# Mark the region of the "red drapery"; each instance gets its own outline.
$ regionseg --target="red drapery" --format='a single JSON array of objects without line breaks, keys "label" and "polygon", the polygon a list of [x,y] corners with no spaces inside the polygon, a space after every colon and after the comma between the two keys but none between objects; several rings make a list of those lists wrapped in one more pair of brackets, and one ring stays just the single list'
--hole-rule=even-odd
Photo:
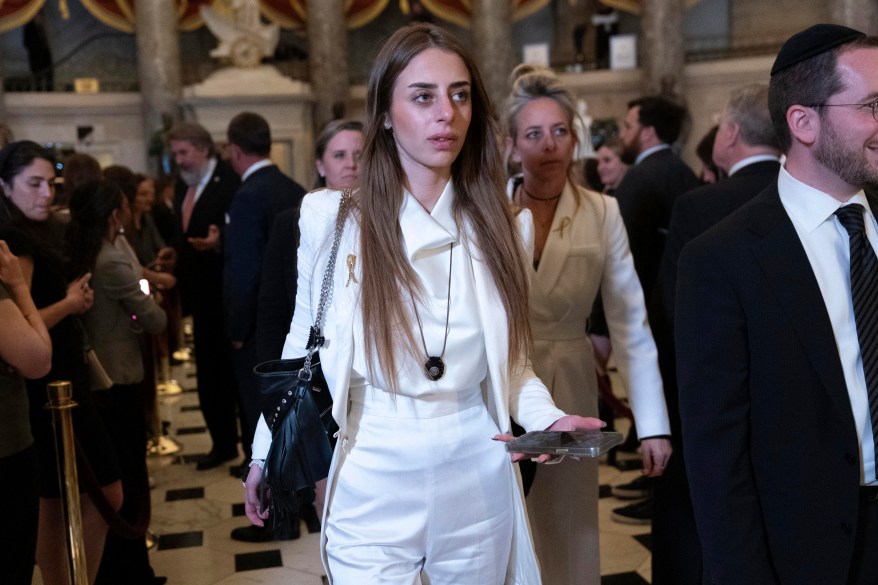
[{"label": "red drapery", "polygon": [[[641,5],[647,0],[600,0],[601,4],[620,10],[634,14],[640,14],[642,10]],[[699,0],[686,0],[686,6],[687,8],[699,2]]]},{"label": "red drapery", "polygon": [[[307,15],[306,0],[261,0],[260,3],[262,15],[286,29],[303,29],[307,21]],[[389,4],[389,0],[345,0],[345,13],[347,28],[352,29],[362,27],[376,18]]]},{"label": "red drapery", "polygon": [[22,25],[26,24],[43,6],[46,0],[2,0],[0,3],[0,34]]},{"label": "red drapery", "polygon": [[[469,27],[472,15],[471,0],[419,0],[423,7],[433,14],[442,19],[460,26]],[[534,13],[549,4],[550,0],[510,0],[513,4],[513,20],[520,20]],[[404,12],[408,13],[408,0],[401,0],[400,4]]]},{"label": "red drapery", "polygon": [[[134,33],[134,0],[80,0],[83,5],[93,16],[105,24],[115,29],[130,33]],[[180,29],[186,31],[194,30],[202,26],[203,22],[199,14],[199,9],[201,5],[211,6],[217,0],[177,0],[177,14]]]},{"label": "red drapery", "polygon": [[[134,0],[80,0],[90,13],[107,25],[122,31],[134,32]],[[306,0],[260,0],[260,10],[267,19],[287,29],[302,29],[307,21]],[[471,0],[419,0],[424,7],[442,20],[469,27],[471,18]],[[374,20],[388,5],[391,0],[345,0],[345,10],[346,22],[349,29],[359,28]],[[223,3],[219,0],[177,0],[179,22],[181,30],[193,30],[203,25],[198,10],[201,5],[208,5],[219,11],[223,11]],[[549,4],[550,0],[507,0],[513,3],[513,19],[520,20]],[[43,4],[46,0],[5,0],[4,6],[11,4]],[[409,0],[398,0],[403,13],[408,13]],[[637,3],[641,0],[617,0],[621,3]]]},{"label": "red drapery", "polygon": [[[119,30],[130,32],[134,31],[134,0],[80,0],[90,13],[105,24]],[[263,15],[269,20],[278,23],[282,28],[295,29],[303,28],[307,19],[306,0],[260,0],[260,8]],[[388,5],[389,0],[345,0],[345,10],[348,28],[358,28],[374,20]],[[220,12],[224,11],[223,2],[216,0],[177,0],[178,18],[181,30],[188,31],[196,29],[203,25],[199,12],[200,5],[210,6]]]}]

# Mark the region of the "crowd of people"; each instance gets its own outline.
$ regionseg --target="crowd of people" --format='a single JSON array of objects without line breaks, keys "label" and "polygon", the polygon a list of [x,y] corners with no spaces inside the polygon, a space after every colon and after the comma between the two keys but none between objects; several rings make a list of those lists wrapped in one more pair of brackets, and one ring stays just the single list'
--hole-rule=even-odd
[{"label": "crowd of people", "polygon": [[[514,70],[503,111],[494,110],[469,51],[445,29],[417,23],[395,31],[380,51],[369,79],[363,121],[335,120],[324,127],[315,144],[316,189],[309,194],[271,162],[271,130],[262,116],[245,111],[229,121],[225,161],[205,127],[179,122],[167,134],[178,175],[158,179],[76,155],[66,161],[63,197],[55,197],[55,158],[35,142],[11,142],[0,153],[0,469],[17,484],[2,487],[19,503],[6,519],[17,527],[14,541],[0,530],[0,552],[15,584],[29,584],[35,558],[47,585],[66,583],[61,511],[50,416],[42,407],[47,380],[73,380],[77,442],[81,445],[83,523],[90,583],[156,584],[141,531],[150,516],[145,451],[150,368],[174,345],[180,315],[192,315],[199,399],[213,447],[195,466],[204,471],[244,455],[245,512],[252,525],[234,529],[231,538],[251,542],[298,538],[300,516],[310,532],[321,531],[320,551],[330,583],[348,584],[599,584],[598,460],[563,461],[544,453],[525,474],[504,448],[516,429],[565,431],[602,429],[600,402],[618,402],[605,387],[609,363],[619,369],[642,462],[642,477],[613,491],[643,497],[612,514],[620,522],[652,522],[652,582],[658,585],[872,583],[878,568],[878,263],[874,189],[878,187],[878,40],[840,25],[816,25],[790,38],[777,56],[769,82],[735,89],[698,149],[704,165],[699,179],[678,154],[692,120],[679,96],[644,96],[629,102],[617,133],[597,145],[594,175],[574,158],[580,135],[575,97],[550,70],[530,65]],[[272,436],[261,413],[255,366],[265,360],[303,356],[321,294],[329,292],[320,355],[339,429],[329,476],[297,495],[298,514],[269,529],[259,490]],[[85,355],[93,349],[112,383],[95,388]],[[349,204],[350,211],[336,234],[336,217]],[[341,262],[329,261],[334,237]]]}]

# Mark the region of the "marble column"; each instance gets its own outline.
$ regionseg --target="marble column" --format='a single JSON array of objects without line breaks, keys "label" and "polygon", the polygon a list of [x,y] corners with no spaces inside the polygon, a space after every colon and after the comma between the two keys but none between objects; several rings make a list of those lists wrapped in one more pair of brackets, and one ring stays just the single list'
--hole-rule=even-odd
[{"label": "marble column", "polygon": [[871,35],[878,35],[878,2],[875,0],[832,0],[830,8],[832,20],[837,23],[857,29]]},{"label": "marble column", "polygon": [[514,55],[511,32],[512,26],[512,2],[508,0],[472,0],[472,34],[475,57],[489,96],[499,115],[509,91],[508,78],[517,61]]},{"label": "marble column", "polygon": [[351,112],[346,112],[350,91],[348,67],[347,30],[345,20],[345,0],[307,0],[307,27],[309,50],[309,59],[312,95],[314,100],[314,123],[315,131],[334,118],[334,110],[340,110],[344,116],[351,116]]},{"label": "marble column", "polygon": [[650,0],[641,4],[642,10],[640,28],[640,44],[641,66],[643,73],[643,90],[645,94],[684,95],[683,72],[685,61],[683,18],[685,0]]},{"label": "marble column", "polygon": [[164,118],[170,117],[171,123],[179,118],[179,105],[182,93],[179,35],[175,0],[151,0],[135,2],[135,29],[138,53],[138,72],[141,95],[144,136],[148,142],[157,133],[164,129]]}]

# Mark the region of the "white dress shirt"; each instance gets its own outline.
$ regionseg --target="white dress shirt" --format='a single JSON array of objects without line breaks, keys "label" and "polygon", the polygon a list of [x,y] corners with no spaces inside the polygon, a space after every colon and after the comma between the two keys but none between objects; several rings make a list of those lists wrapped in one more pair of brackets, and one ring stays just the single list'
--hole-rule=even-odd
[{"label": "white dress shirt", "polygon": [[799,236],[817,280],[832,327],[860,442],[861,483],[865,485],[878,485],[876,478],[876,458],[866,385],[852,302],[850,283],[850,257],[849,234],[833,214],[840,206],[857,203],[864,206],[866,235],[873,248],[878,250],[878,225],[862,190],[843,204],[834,198],[795,179],[782,167],[779,174],[778,187],[781,201]]}]

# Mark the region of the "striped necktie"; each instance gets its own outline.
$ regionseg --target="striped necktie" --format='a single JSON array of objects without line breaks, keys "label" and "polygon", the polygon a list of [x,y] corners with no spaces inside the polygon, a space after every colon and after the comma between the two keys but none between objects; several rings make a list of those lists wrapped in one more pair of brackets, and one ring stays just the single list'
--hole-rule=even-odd
[{"label": "striped necktie", "polygon": [[851,292],[858,339],[867,389],[876,457],[878,457],[878,258],[866,235],[864,217],[864,207],[859,204],[851,204],[839,208],[835,214],[849,235],[850,251],[850,276]]}]

